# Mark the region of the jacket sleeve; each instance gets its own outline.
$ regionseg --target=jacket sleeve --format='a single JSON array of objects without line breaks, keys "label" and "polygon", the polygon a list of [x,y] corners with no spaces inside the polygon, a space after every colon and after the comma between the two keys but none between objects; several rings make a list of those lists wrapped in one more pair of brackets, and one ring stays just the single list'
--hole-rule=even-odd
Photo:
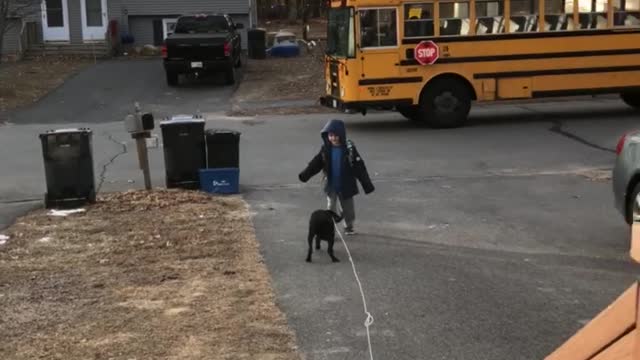
[{"label": "jacket sleeve", "polygon": [[298,175],[299,180],[306,183],[309,179],[319,173],[323,168],[322,149],[309,163],[305,169]]},{"label": "jacket sleeve", "polygon": [[351,144],[353,153],[352,167],[354,174],[361,184],[366,195],[374,192],[375,188],[371,180],[366,167],[365,163],[354,144]]}]

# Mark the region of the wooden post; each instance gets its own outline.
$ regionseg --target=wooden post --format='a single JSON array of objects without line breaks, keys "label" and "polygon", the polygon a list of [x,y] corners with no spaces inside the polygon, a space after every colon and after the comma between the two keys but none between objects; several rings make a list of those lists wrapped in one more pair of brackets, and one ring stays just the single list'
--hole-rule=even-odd
[{"label": "wooden post", "polygon": [[136,140],[139,163],[140,168],[143,172],[145,187],[146,190],[151,190],[152,186],[151,184],[149,163],[148,156],[148,151],[146,141],[146,139],[150,137],[150,132],[143,132],[141,133],[132,134],[132,137]]}]

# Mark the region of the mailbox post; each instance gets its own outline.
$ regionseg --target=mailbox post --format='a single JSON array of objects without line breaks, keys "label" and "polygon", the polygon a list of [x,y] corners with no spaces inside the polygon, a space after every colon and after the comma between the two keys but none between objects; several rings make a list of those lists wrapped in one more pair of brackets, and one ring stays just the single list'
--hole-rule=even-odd
[{"label": "mailbox post", "polygon": [[151,190],[151,184],[148,154],[146,139],[151,137],[151,132],[154,128],[154,119],[152,113],[142,113],[139,103],[135,102],[135,114],[129,114],[125,119],[125,126],[127,130],[136,141],[140,169],[141,169],[143,173],[146,190]]}]

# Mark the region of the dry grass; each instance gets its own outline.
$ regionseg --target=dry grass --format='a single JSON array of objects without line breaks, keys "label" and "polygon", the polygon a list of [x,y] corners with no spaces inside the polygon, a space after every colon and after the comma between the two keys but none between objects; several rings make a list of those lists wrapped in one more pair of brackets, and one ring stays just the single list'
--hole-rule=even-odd
[{"label": "dry grass", "polygon": [[323,59],[324,46],[322,42],[309,53],[303,45],[301,49],[301,56],[292,58],[282,58],[270,57],[262,60],[250,59],[246,65],[244,77],[232,99],[232,115],[281,114],[292,114],[318,112],[327,112],[326,108],[321,107],[319,103],[313,107],[286,106],[274,107],[260,107],[260,103],[267,104],[280,101],[297,100],[308,100],[316,102],[325,92],[324,66]]},{"label": "dry grass", "polygon": [[0,250],[0,358],[5,359],[281,359],[299,359],[293,334],[289,331],[284,316],[275,305],[268,272],[260,257],[246,205],[241,199],[233,197],[213,197],[197,192],[158,190],[150,193],[139,191],[106,195],[85,212],[64,217],[52,217],[43,209],[21,218],[5,234],[11,238]]},{"label": "dry grass", "polygon": [[62,84],[69,76],[75,74],[94,61],[86,58],[68,57],[47,57],[13,63],[4,63],[0,65],[0,113],[17,109],[32,104],[45,95]]}]

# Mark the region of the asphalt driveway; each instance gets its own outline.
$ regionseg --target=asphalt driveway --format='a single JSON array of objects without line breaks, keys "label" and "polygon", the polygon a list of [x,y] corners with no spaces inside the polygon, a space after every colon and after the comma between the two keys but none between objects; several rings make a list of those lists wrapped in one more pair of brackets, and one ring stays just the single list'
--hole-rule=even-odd
[{"label": "asphalt driveway", "polygon": [[[69,79],[65,84],[46,96],[30,108],[11,113],[7,116],[10,122],[18,124],[40,124],[87,123],[92,124],[121,121],[131,110],[135,101],[139,102],[146,111],[152,111],[156,117],[160,118],[176,114],[193,114],[198,112],[225,113],[229,108],[229,101],[236,87],[224,85],[224,79],[222,75],[216,77],[183,83],[178,87],[169,87],[166,83],[162,61],[158,59],[144,59],[142,60],[111,60],[99,62]],[[242,78],[241,70],[238,78]]]},{"label": "asphalt driveway", "polygon": [[[164,83],[159,62],[104,62],[79,75],[31,109],[17,114],[13,124],[0,128],[0,167],[4,170],[0,186],[0,228],[43,194],[43,172],[37,133],[51,127],[90,126],[95,132],[96,174],[105,192],[142,187],[133,145],[120,122],[133,98],[160,117],[164,114],[193,113],[197,105],[208,115],[207,128],[231,128],[241,130],[241,189],[254,214],[254,223],[261,250],[273,280],[278,305],[284,310],[307,359],[365,359],[367,352],[361,299],[341,242],[334,249],[343,262],[333,265],[324,251],[315,254],[313,264],[304,263],[306,226],[310,212],[327,205],[316,178],[308,184],[300,184],[296,177],[320,146],[319,131],[329,118],[345,118],[349,133],[363,155],[378,190],[370,196],[361,196],[356,199],[359,235],[347,238],[373,315],[372,337],[375,359],[524,359],[541,359],[615,299],[640,275],[639,267],[628,260],[629,229],[614,208],[610,180],[599,176],[613,166],[615,141],[626,131],[637,128],[637,115],[617,100],[598,100],[526,105],[476,106],[472,112],[472,127],[439,131],[418,127],[392,113],[346,116],[334,113],[307,116],[240,118],[215,117],[232,90],[210,84],[170,90]],[[164,173],[161,147],[149,152],[154,186],[163,186]],[[112,70],[122,81],[114,81],[100,71],[103,67]]]}]

